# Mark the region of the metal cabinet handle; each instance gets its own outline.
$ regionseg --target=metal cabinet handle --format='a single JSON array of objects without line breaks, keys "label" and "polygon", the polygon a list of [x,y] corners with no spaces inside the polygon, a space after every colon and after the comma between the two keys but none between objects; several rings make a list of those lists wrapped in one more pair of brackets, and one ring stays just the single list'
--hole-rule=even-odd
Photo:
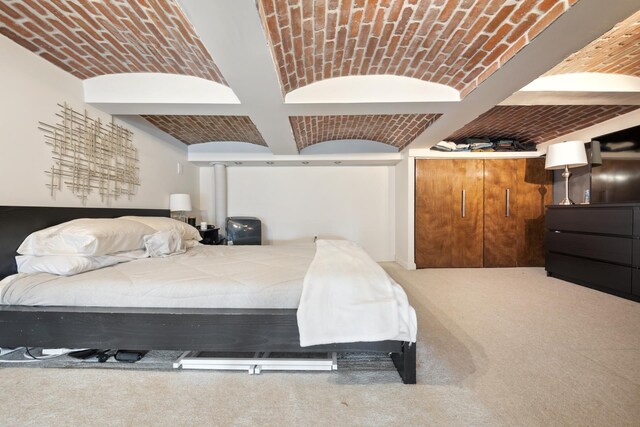
[{"label": "metal cabinet handle", "polygon": [[462,218],[465,218],[466,216],[466,190],[462,190],[462,201],[461,214]]},{"label": "metal cabinet handle", "polygon": [[510,215],[510,189],[506,189],[506,217],[509,217]]}]

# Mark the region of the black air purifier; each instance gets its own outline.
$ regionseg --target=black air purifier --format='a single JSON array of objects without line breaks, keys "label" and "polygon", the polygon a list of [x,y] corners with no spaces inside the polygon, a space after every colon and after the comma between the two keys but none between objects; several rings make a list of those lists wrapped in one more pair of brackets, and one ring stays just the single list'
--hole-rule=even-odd
[{"label": "black air purifier", "polygon": [[261,222],[258,218],[252,217],[228,217],[226,220],[226,237],[228,245],[262,245],[261,232]]}]

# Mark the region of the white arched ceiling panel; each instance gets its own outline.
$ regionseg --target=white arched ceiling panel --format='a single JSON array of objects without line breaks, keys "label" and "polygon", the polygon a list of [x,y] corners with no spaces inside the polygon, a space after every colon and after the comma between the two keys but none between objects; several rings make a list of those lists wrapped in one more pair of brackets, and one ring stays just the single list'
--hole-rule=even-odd
[{"label": "white arched ceiling panel", "polygon": [[396,153],[400,150],[396,147],[385,143],[368,140],[332,140],[318,143],[304,148],[300,150],[300,155],[323,154],[342,154],[365,153]]},{"label": "white arched ceiling panel", "polygon": [[219,83],[194,76],[157,73],[123,73],[105,75],[83,80],[85,102],[97,104],[108,103],[163,104],[240,104],[239,100],[231,88]]},{"label": "white arched ceiling panel", "polygon": [[574,73],[551,75],[540,77],[521,89],[524,92],[551,92],[555,91],[562,92],[640,92],[640,77],[618,74],[600,73],[582,72],[580,73]]},{"label": "white arched ceiling panel", "polygon": [[249,153],[253,154],[260,153],[271,153],[271,151],[268,147],[240,141],[218,141],[216,142],[209,142],[189,145],[188,149],[189,153],[214,153],[218,154],[241,153]]},{"label": "white arched ceiling panel", "polygon": [[346,76],[326,79],[309,84],[286,94],[284,102],[288,104],[305,103],[374,103],[397,102],[443,102],[460,101],[460,94],[458,90],[446,85],[429,82],[414,78],[392,75],[365,75],[361,76]]}]

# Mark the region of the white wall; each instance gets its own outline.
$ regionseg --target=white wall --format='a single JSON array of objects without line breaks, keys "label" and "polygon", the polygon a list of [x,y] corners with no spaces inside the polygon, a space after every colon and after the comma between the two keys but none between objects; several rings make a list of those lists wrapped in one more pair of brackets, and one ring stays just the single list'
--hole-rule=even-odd
[{"label": "white wall", "polygon": [[[387,166],[285,167],[231,167],[227,168],[228,196],[228,216],[254,216],[263,220],[263,238],[269,243],[279,243],[293,241],[311,241],[316,233],[321,238],[343,238],[358,242],[376,261],[391,261],[395,259],[395,178],[394,167]],[[211,168],[201,168],[201,206],[213,216],[213,176]]]},{"label": "white wall", "polygon": [[396,217],[395,226],[396,243],[395,250],[395,260],[406,269],[416,269],[414,258],[414,188],[415,158],[408,156],[408,149],[403,154],[403,159],[394,167],[395,179],[395,213]]},{"label": "white wall", "polygon": [[[55,115],[60,109],[56,104],[66,102],[79,112],[86,110],[93,119],[99,117],[104,121],[110,121],[110,116],[84,103],[82,81],[48,62],[4,37],[0,37],[0,180],[0,205],[82,206],[82,202],[67,189],[57,192],[53,200],[46,185],[48,176],[44,173],[52,166],[50,147],[45,144],[42,132],[37,129],[39,121],[50,124],[57,123],[58,119]],[[134,132],[133,141],[139,152],[141,185],[136,196],[130,201],[126,198],[111,202],[111,207],[167,208],[169,194],[175,192],[191,193],[196,207],[199,181],[198,168],[186,162],[186,149],[161,140],[125,123]],[[97,194],[92,194],[86,206],[106,206]],[[183,164],[183,175],[177,175],[177,161]]]}]

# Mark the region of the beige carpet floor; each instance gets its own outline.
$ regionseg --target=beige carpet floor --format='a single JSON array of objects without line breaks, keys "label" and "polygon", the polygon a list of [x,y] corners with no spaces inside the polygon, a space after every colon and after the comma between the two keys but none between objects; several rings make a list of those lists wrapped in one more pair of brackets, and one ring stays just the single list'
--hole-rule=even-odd
[{"label": "beige carpet floor", "polygon": [[640,425],[640,304],[546,277],[543,268],[496,269],[443,269],[407,271],[390,262],[383,267],[405,287],[419,320],[418,385],[402,385],[394,372],[266,373],[253,377],[241,372],[175,372],[5,368],[0,370],[0,425],[43,426],[77,423],[99,425],[424,425],[574,425],[607,426]]}]

